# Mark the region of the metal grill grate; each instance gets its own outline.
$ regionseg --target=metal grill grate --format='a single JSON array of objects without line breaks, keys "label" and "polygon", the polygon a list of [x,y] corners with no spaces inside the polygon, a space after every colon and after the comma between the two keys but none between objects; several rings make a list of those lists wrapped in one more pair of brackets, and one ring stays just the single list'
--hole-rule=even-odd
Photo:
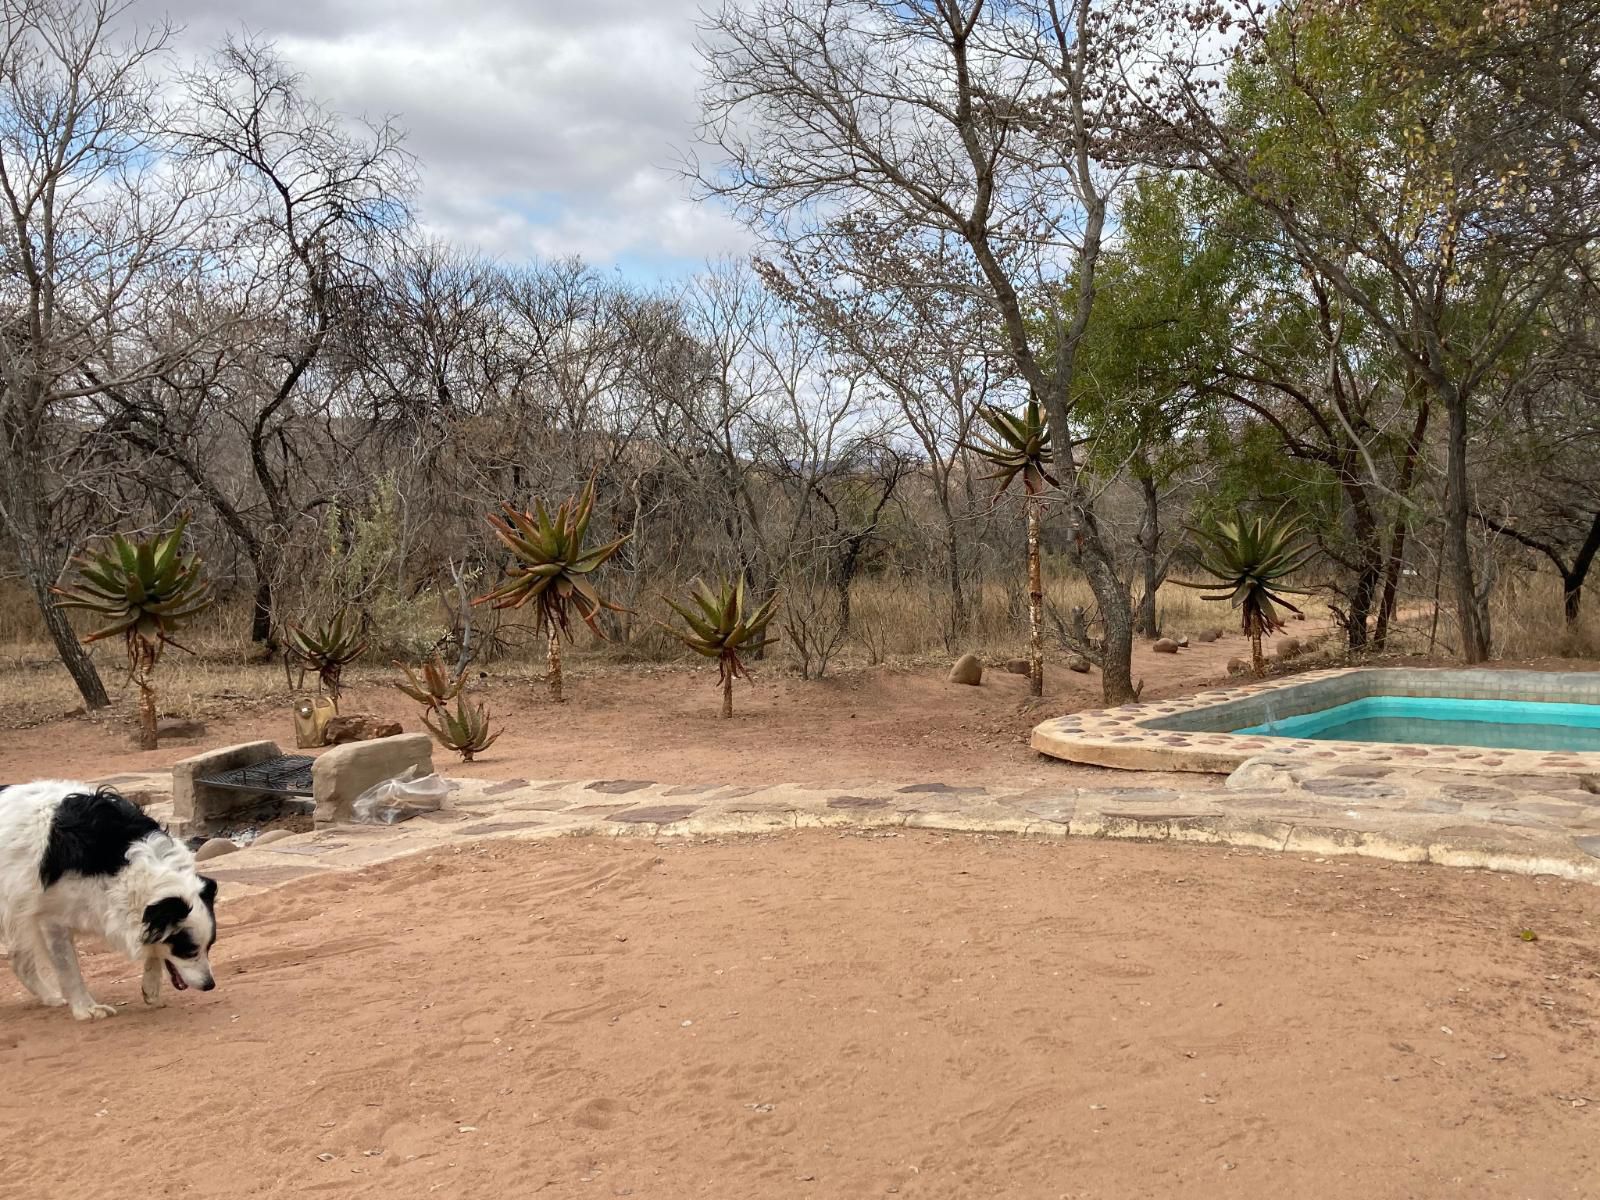
[{"label": "metal grill grate", "polygon": [[309,797],[313,795],[312,776],[313,757],[298,755],[282,755],[247,766],[233,769],[198,779],[197,782],[217,788],[280,795]]}]

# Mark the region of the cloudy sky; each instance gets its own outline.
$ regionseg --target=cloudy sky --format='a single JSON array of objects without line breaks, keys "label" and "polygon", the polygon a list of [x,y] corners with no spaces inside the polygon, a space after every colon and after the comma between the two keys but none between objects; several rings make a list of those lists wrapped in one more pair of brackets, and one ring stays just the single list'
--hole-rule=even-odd
[{"label": "cloudy sky", "polygon": [[133,15],[154,21],[164,14],[185,28],[176,46],[184,56],[201,53],[231,30],[247,29],[270,39],[307,77],[309,90],[342,114],[397,117],[423,167],[420,217],[431,232],[505,259],[574,254],[642,278],[684,273],[708,256],[746,246],[743,232],[714,205],[694,202],[670,168],[693,137],[698,66],[693,44],[699,0],[138,0]]}]

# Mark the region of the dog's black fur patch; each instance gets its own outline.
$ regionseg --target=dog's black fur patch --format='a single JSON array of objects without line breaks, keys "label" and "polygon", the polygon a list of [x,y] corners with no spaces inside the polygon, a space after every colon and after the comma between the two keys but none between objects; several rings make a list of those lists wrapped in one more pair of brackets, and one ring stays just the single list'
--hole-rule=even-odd
[{"label": "dog's black fur patch", "polygon": [[216,937],[215,901],[218,891],[218,884],[216,880],[209,877],[201,876],[202,886],[201,897],[212,919],[212,933],[207,949],[215,944]]},{"label": "dog's black fur patch", "polygon": [[164,898],[149,905],[144,909],[142,920],[144,928],[143,941],[148,945],[170,940],[169,936],[188,918],[191,912],[191,905],[181,897],[174,896]]},{"label": "dog's black fur patch", "polygon": [[90,877],[115,875],[126,866],[128,847],[160,829],[159,824],[112,788],[103,787],[92,793],[74,793],[64,797],[54,813],[46,848],[39,867],[41,884],[47,888],[68,874]]}]

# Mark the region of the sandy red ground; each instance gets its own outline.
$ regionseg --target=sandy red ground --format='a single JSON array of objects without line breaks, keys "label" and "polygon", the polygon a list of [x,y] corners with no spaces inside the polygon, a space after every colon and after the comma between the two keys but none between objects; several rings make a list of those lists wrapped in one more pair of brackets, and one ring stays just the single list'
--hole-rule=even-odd
[{"label": "sandy red ground", "polygon": [[1600,1071],[1593,889],[1580,885],[1351,861],[1319,863],[1210,849],[922,835],[863,837],[814,834],[706,845],[563,841],[470,847],[224,904],[218,990],[144,1011],[133,972],[107,955],[88,959],[90,985],[124,1014],[90,1025],[24,1004],[6,979],[0,1005],[0,1191],[10,1200],[100,1200],[104,1197],[686,1197],[1191,1198],[1547,1198],[1596,1196]]}]

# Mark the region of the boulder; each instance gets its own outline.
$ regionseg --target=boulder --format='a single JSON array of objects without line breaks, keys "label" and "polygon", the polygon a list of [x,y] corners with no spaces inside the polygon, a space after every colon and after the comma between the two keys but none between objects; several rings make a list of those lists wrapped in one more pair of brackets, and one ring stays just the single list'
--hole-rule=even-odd
[{"label": "boulder", "polygon": [[1281,660],[1291,659],[1301,654],[1303,648],[1301,643],[1296,638],[1285,638],[1277,645],[1275,653],[1277,658]]},{"label": "boulder", "polygon": [[1211,643],[1218,640],[1219,634],[1213,630],[1206,630],[1198,634],[1196,640],[1201,643]]},{"label": "boulder", "polygon": [[1231,658],[1226,665],[1226,670],[1229,675],[1241,675],[1249,673],[1251,669],[1250,663],[1246,660],[1238,658]]},{"label": "boulder", "polygon": [[1083,674],[1088,674],[1091,670],[1091,664],[1084,656],[1075,654],[1070,657],[1067,662],[1068,669],[1073,672]]},{"label": "boulder", "polygon": [[1005,671],[1012,674],[1026,676],[1031,673],[1031,665],[1028,659],[1019,658],[1007,659],[1002,665]]},{"label": "boulder", "polygon": [[1168,638],[1161,638],[1154,642],[1152,646],[1153,652],[1164,654],[1176,654],[1180,648],[1178,642]]},{"label": "boulder", "polygon": [[194,858],[197,863],[204,862],[236,851],[240,848],[230,839],[213,837],[207,840],[195,851]]},{"label": "boulder", "polygon": [[382,718],[369,714],[350,714],[330,717],[323,728],[324,745],[335,745],[395,736],[404,732],[399,722]]},{"label": "boulder", "polygon": [[967,654],[960,657],[953,665],[948,676],[948,681],[957,684],[976,686],[981,684],[983,669],[982,663],[976,655]]},{"label": "boulder", "polygon": [[318,826],[349,819],[353,803],[363,792],[379,783],[399,777],[412,768],[418,778],[432,774],[432,738],[426,733],[407,734],[345,744],[324,752],[313,764],[314,819]]},{"label": "boulder", "polygon": [[272,844],[294,836],[296,831],[280,828],[267,831],[259,835],[252,843],[253,848]]}]

